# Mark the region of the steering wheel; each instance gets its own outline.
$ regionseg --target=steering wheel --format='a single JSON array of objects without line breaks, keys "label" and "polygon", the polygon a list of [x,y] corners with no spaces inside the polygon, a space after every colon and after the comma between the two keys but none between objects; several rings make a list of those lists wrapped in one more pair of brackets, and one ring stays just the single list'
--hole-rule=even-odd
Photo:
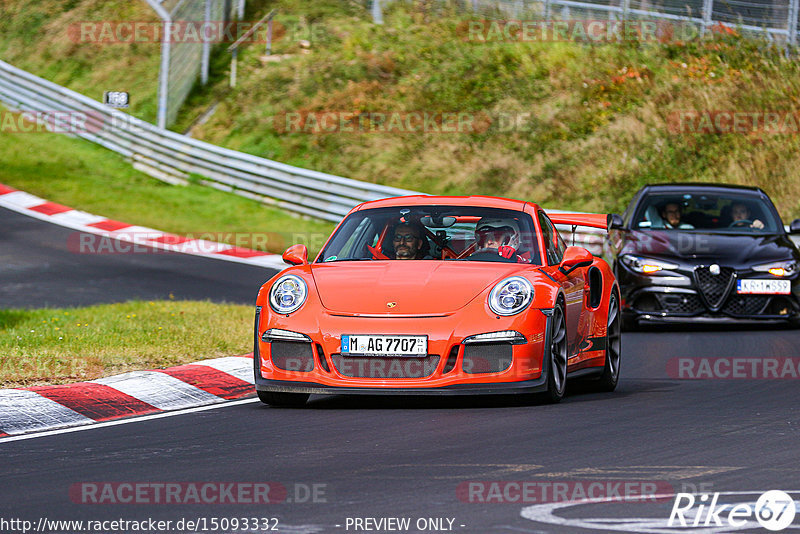
[{"label": "steering wheel", "polygon": [[729,224],[729,228],[735,227],[739,227],[744,226],[751,227],[754,222],[753,220],[747,219],[743,219],[735,221]]},{"label": "steering wheel", "polygon": [[503,257],[498,253],[497,249],[489,248],[483,248],[485,249],[480,249],[472,253],[467,259],[471,261],[503,262],[508,263],[517,263],[516,259]]}]

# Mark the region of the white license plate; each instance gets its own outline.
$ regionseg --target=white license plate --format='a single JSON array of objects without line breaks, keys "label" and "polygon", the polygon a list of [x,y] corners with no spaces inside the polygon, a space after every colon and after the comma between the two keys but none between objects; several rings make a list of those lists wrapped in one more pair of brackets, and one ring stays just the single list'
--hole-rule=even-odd
[{"label": "white license plate", "polygon": [[737,293],[742,294],[790,294],[791,290],[791,281],[787,280],[746,279],[741,279],[737,281]]},{"label": "white license plate", "polygon": [[387,356],[405,356],[414,357],[427,356],[427,336],[395,335],[342,335],[341,342],[341,355]]}]

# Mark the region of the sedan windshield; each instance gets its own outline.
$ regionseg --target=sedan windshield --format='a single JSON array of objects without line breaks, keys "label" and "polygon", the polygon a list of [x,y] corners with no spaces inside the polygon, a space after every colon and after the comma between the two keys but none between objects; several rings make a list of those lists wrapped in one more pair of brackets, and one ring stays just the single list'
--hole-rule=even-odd
[{"label": "sedan windshield", "polygon": [[653,194],[643,198],[634,217],[633,229],[680,230],[729,233],[776,233],[780,231],[780,221],[774,216],[772,207],[763,199],[750,195],[693,193],[679,194],[662,194]]},{"label": "sedan windshield", "polygon": [[524,212],[494,208],[461,206],[409,206],[361,210],[349,215],[337,230],[319,257],[318,262],[386,260],[401,260],[478,261],[540,264],[540,256],[532,219]]}]

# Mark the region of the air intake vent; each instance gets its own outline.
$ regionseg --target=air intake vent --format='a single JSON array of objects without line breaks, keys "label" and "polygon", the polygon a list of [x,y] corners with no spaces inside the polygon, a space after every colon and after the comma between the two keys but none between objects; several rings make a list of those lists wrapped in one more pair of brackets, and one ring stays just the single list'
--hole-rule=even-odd
[{"label": "air intake vent", "polygon": [[312,345],[308,343],[287,342],[275,341],[269,344],[271,349],[270,357],[274,365],[279,369],[287,371],[306,372],[311,372],[314,368],[314,356],[312,352]]},{"label": "air intake vent", "polygon": [[475,344],[465,345],[462,367],[465,373],[472,374],[495,373],[504,371],[511,367],[513,359],[511,343],[490,343],[488,344]]}]

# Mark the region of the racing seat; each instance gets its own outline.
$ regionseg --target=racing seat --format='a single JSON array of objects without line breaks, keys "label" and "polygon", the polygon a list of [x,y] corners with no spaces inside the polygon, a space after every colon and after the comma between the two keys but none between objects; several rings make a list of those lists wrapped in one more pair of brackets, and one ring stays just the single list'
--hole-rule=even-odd
[{"label": "racing seat", "polygon": [[665,227],[663,219],[660,214],[658,209],[656,205],[651,205],[646,209],[645,216],[645,220],[651,222],[650,228],[663,228]]}]

